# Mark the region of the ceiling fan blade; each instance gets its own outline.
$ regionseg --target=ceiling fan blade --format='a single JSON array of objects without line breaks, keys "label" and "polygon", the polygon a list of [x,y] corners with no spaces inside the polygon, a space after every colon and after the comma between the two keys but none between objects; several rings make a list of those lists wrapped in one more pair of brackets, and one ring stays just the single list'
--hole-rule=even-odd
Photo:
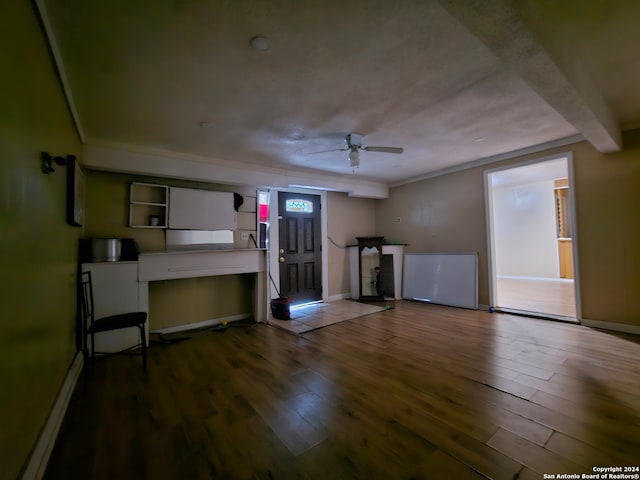
[{"label": "ceiling fan blade", "polygon": [[361,148],[366,151],[373,152],[388,153],[399,154],[403,153],[404,149],[399,147],[387,147],[373,146],[370,146],[366,147]]},{"label": "ceiling fan blade", "polygon": [[333,152],[340,151],[348,151],[348,149],[330,149],[328,150],[317,151],[308,153],[304,154],[306,155],[313,155],[317,154]]}]

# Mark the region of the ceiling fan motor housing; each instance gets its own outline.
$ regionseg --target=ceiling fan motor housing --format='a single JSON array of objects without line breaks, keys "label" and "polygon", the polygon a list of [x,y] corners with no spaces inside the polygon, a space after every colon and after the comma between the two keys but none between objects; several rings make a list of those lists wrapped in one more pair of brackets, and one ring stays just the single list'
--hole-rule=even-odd
[{"label": "ceiling fan motor housing", "polygon": [[349,133],[346,140],[349,148],[354,148],[352,147],[361,148],[362,146],[362,135],[357,133]]}]

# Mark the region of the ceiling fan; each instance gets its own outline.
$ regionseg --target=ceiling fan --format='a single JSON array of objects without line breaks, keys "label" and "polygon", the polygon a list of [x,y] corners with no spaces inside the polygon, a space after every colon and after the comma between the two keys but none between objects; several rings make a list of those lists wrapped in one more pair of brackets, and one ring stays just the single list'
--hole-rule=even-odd
[{"label": "ceiling fan", "polygon": [[359,155],[359,150],[371,152],[402,154],[404,149],[399,147],[369,146],[362,146],[362,135],[357,133],[350,133],[346,135],[345,141],[346,143],[346,148],[334,149],[310,153],[313,154],[325,153],[335,151],[349,151],[348,158],[349,158],[351,167],[358,168],[360,162]]}]

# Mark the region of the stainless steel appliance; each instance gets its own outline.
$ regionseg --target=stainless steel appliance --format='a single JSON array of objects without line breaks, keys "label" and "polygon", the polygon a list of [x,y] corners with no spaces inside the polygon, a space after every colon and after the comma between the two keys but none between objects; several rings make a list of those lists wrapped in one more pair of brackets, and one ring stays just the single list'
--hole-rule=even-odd
[{"label": "stainless steel appliance", "polygon": [[122,243],[121,239],[115,238],[95,238],[91,240],[91,262],[114,262],[120,260],[122,248]]}]

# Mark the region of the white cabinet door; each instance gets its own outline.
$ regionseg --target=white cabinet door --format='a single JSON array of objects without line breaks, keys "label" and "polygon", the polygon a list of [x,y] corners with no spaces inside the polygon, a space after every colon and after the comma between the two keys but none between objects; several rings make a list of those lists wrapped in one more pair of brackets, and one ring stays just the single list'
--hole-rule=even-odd
[{"label": "white cabinet door", "polygon": [[234,209],[234,200],[233,193],[171,187],[169,205],[169,228],[174,229],[201,230],[235,230],[237,226],[237,215]]},{"label": "white cabinet door", "polygon": [[[93,289],[95,318],[99,318],[117,314],[138,311],[144,311],[140,303],[137,262],[105,262],[103,263],[86,263],[82,265],[82,271],[91,271]],[[114,352],[122,350],[138,343],[139,331],[137,327],[133,327],[114,331],[97,333],[95,339],[97,352]]]}]

